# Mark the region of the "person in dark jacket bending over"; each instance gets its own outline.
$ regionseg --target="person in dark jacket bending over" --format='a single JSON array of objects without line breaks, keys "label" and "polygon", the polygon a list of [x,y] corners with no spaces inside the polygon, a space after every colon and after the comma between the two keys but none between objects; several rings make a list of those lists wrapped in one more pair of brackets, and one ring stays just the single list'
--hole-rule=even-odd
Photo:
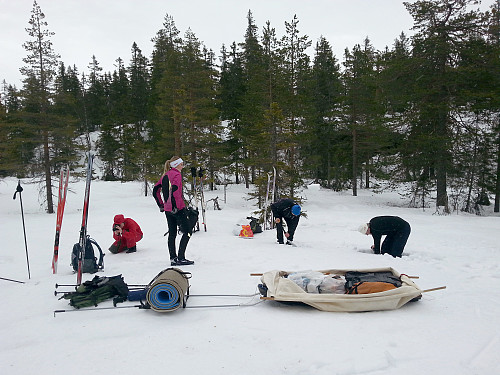
[{"label": "person in dark jacket bending over", "polygon": [[295,231],[298,225],[299,220],[301,211],[301,207],[295,202],[291,199],[287,198],[283,198],[271,204],[271,208],[273,215],[275,219],[277,234],[277,239],[279,244],[284,244],[283,231],[284,233],[282,221],[284,219],[286,222],[288,230],[285,234],[286,239],[287,238],[286,245],[292,245]]},{"label": "person in dark jacket bending over", "polygon": [[[369,223],[361,225],[358,230],[363,234],[372,235],[375,244],[371,246],[375,254],[383,254],[387,253],[395,257],[401,257],[405,246],[411,231],[410,224],[398,216],[379,216],[371,219]],[[382,246],[380,243],[383,235],[387,236],[382,243]]]}]

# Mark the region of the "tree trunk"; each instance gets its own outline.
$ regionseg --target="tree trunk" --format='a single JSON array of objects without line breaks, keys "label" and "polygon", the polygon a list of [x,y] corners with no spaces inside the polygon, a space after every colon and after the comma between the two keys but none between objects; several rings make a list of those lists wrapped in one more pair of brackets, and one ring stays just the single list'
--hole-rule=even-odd
[{"label": "tree trunk", "polygon": [[47,204],[47,212],[50,214],[54,213],[52,193],[51,175],[50,164],[49,146],[48,131],[44,129],[43,134],[43,143],[44,157],[45,179],[46,190]]},{"label": "tree trunk", "polygon": [[500,212],[500,118],[499,116],[498,133],[498,138],[497,163],[496,178],[495,195],[495,199],[494,212]]},{"label": "tree trunk", "polygon": [[355,127],[353,124],[352,135],[352,186],[353,196],[357,196],[357,132]]},{"label": "tree trunk", "polygon": [[370,159],[368,158],[366,162],[365,175],[365,188],[368,189],[370,188]]}]

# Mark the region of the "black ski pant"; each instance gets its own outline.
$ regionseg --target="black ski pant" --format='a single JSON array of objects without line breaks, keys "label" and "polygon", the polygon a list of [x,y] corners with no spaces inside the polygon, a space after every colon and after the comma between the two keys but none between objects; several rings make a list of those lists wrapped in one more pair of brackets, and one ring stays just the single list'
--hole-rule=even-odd
[{"label": "black ski pant", "polygon": [[284,238],[283,234],[284,232],[283,223],[283,219],[284,219],[287,225],[288,230],[287,231],[289,234],[288,240],[293,241],[295,231],[298,225],[299,220],[300,216],[296,216],[292,218],[288,218],[278,217],[280,219],[280,223],[276,223],[277,237],[277,239],[280,244],[284,243]]},{"label": "black ski pant", "polygon": [[[169,251],[170,259],[176,258],[181,259],[185,259],[185,254],[187,245],[191,236],[191,232],[188,217],[185,209],[182,209],[175,214],[165,211],[169,231],[168,234],[168,247]],[[182,235],[179,246],[179,251],[177,255],[176,248],[176,244],[175,244],[177,233],[178,227],[182,233]]]},{"label": "black ski pant", "polygon": [[381,246],[381,253],[383,254],[387,253],[395,257],[401,257],[405,246],[409,237],[411,230],[410,224],[406,223],[406,225],[399,231],[392,234],[387,235],[383,242]]}]

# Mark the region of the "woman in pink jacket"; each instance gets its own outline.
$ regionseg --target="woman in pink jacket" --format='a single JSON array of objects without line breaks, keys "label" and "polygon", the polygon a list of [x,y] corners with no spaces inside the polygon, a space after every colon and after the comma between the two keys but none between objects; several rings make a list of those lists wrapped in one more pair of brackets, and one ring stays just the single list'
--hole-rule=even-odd
[{"label": "woman in pink jacket", "polygon": [[[162,192],[164,204],[164,210],[167,220],[169,230],[168,241],[168,246],[171,264],[173,266],[190,265],[195,263],[185,258],[185,254],[187,245],[192,233],[192,229],[189,223],[186,207],[183,197],[182,178],[181,172],[184,165],[183,161],[179,156],[174,156],[165,163],[164,175],[161,180]],[[178,254],[177,255],[175,242],[177,234],[177,227],[183,233],[180,241]]]}]

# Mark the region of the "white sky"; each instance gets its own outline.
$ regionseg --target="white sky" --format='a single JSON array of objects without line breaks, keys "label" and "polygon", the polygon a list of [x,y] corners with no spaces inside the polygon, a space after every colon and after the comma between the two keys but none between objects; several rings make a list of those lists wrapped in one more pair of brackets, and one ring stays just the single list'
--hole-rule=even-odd
[{"label": "white sky", "polygon": [[[45,15],[49,30],[56,33],[52,38],[54,51],[59,54],[66,66],[75,64],[81,74],[86,69],[94,54],[104,71],[113,71],[116,58],[121,57],[127,66],[130,60],[132,43],[136,42],[145,56],[150,57],[153,47],[151,40],[161,28],[166,14],[171,14],[182,37],[189,27],[199,40],[219,56],[222,45],[230,46],[232,42],[242,43],[247,24],[246,14],[250,9],[260,33],[268,19],[276,30],[279,39],[284,33],[284,21],[291,22],[295,13],[298,18],[301,35],[308,35],[314,46],[321,34],[329,41],[338,60],[342,61],[344,49],[363,43],[365,37],[369,37],[374,47],[378,50],[390,47],[402,31],[411,36],[413,21],[404,6],[402,0],[254,0],[248,1],[232,0],[37,0]],[[27,28],[33,4],[33,0],[0,0],[0,82],[5,81],[20,88],[22,76],[19,71],[26,53],[21,44],[28,40]],[[483,0],[481,8],[488,9],[496,0]],[[313,46],[309,52],[313,54]]]}]

